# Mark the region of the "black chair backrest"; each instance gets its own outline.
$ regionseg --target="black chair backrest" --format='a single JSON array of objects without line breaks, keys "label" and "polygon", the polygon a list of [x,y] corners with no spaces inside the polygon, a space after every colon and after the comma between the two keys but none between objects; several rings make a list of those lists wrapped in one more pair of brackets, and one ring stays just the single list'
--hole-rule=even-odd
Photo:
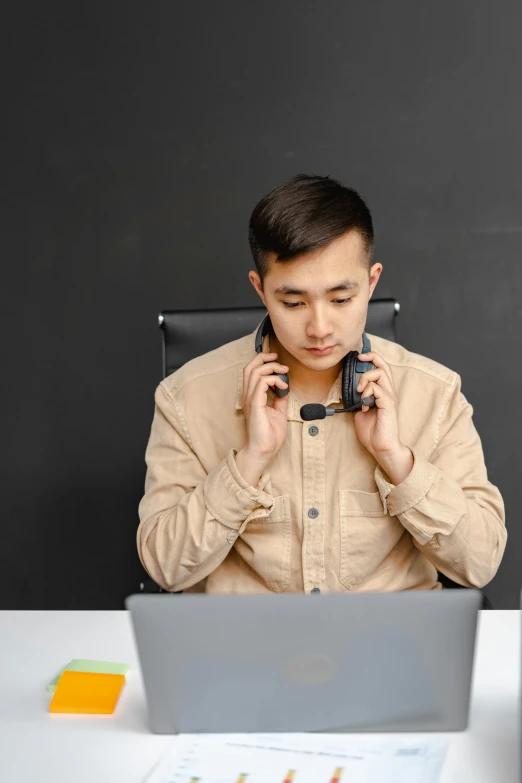
[{"label": "black chair backrest", "polygon": [[[222,309],[173,311],[168,309],[159,315],[159,324],[163,333],[163,378],[168,376],[188,361],[220,346],[253,332],[266,313],[266,309],[262,306]],[[366,331],[392,341],[396,342],[395,320],[400,307],[393,298],[387,299],[371,299],[369,303]]]}]

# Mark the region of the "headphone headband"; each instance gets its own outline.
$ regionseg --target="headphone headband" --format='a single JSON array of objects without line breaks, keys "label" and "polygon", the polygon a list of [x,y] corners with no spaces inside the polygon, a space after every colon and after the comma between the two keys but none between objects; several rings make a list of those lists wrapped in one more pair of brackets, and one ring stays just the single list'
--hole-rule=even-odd
[{"label": "headphone headband", "polygon": [[270,332],[271,328],[271,323],[268,313],[263,319],[261,323],[258,328],[255,339],[255,349],[256,353],[261,352],[262,348],[263,340],[266,334]]}]

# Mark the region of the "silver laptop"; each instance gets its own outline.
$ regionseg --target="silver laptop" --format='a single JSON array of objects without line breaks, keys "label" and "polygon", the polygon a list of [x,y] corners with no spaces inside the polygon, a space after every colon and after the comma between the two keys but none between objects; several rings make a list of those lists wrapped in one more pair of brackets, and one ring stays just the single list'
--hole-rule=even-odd
[{"label": "silver laptop", "polygon": [[476,589],[368,594],[298,594],[270,595],[140,594],[129,596],[124,603],[130,612],[146,693],[150,728],[154,733],[259,732],[455,731],[467,728],[478,611],[483,597]]}]

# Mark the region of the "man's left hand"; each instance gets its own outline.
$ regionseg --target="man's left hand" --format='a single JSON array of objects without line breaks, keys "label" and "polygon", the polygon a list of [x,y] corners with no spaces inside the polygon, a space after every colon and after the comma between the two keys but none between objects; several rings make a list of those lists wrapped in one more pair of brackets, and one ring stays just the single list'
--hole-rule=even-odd
[{"label": "man's left hand", "polygon": [[375,352],[370,352],[357,357],[362,361],[372,362],[376,368],[366,372],[361,376],[357,391],[361,394],[361,398],[373,395],[375,399],[375,407],[369,408],[366,404],[355,415],[355,430],[359,440],[386,472],[394,484],[401,483],[410,472],[413,466],[413,455],[409,448],[402,443],[400,438],[398,416],[398,399],[390,367],[384,359]]}]

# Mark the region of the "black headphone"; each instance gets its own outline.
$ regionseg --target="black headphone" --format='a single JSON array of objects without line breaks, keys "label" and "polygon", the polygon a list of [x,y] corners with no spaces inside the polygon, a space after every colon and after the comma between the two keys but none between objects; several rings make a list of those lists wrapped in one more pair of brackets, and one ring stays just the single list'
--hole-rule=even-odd
[{"label": "black headphone", "polygon": [[[344,408],[354,408],[362,403],[362,399],[357,387],[362,374],[375,368],[373,363],[358,360],[358,351],[351,351],[343,358],[342,377],[342,396]],[[258,328],[255,339],[255,347],[256,353],[261,353],[264,336],[273,331],[269,315],[266,315]],[[362,339],[363,347],[361,353],[371,352],[371,342],[363,330]],[[289,386],[285,389],[273,388],[276,397],[285,397],[289,391]],[[284,382],[289,383],[288,374],[278,374]],[[372,394],[369,399],[369,407],[374,407],[375,402]]]}]

